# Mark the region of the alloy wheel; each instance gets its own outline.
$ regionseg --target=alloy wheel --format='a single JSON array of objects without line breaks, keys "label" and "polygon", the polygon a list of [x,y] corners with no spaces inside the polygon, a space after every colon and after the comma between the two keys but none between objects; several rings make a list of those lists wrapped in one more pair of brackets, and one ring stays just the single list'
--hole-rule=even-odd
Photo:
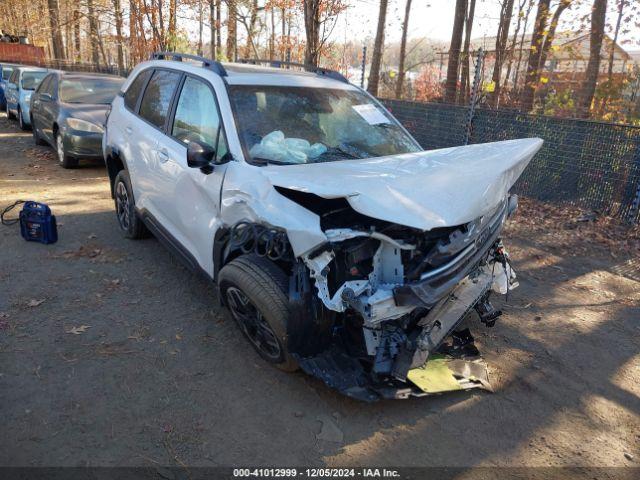
[{"label": "alloy wheel", "polygon": [[276,361],[280,359],[282,355],[280,344],[275,333],[263,315],[245,294],[241,290],[236,287],[230,286],[226,291],[227,302],[232,315],[234,319],[254,346],[268,358]]},{"label": "alloy wheel", "polygon": [[125,185],[123,182],[119,182],[116,187],[116,192],[115,196],[117,217],[120,225],[123,230],[128,231],[130,223],[130,203],[128,193]]}]

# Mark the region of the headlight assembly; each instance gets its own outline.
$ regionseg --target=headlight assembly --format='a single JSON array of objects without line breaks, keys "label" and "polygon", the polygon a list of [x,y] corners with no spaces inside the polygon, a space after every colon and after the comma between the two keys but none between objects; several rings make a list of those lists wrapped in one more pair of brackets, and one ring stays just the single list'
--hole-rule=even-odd
[{"label": "headlight assembly", "polygon": [[69,127],[74,130],[93,133],[103,133],[104,131],[103,127],[87,121],[75,118],[68,118],[66,121]]}]

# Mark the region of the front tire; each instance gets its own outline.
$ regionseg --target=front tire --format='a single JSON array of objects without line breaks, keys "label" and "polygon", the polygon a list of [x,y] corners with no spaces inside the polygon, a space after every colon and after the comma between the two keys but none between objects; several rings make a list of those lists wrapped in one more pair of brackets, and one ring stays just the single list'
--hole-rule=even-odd
[{"label": "front tire", "polygon": [[56,132],[55,138],[56,148],[56,152],[58,160],[59,165],[63,168],[68,169],[74,168],[78,166],[78,160],[70,157],[66,152],[64,145],[64,140],[62,134]]},{"label": "front tire", "polygon": [[114,184],[114,196],[116,213],[119,225],[121,230],[127,238],[134,239],[141,239],[147,237],[147,230],[142,221],[135,212],[135,203],[132,191],[129,173],[125,170],[121,170],[117,175]]},{"label": "front tire", "polygon": [[298,369],[298,364],[288,351],[288,326],[290,315],[288,299],[286,293],[288,286],[288,279],[282,270],[268,259],[254,255],[244,255],[235,259],[223,267],[219,274],[220,291],[233,318],[243,333],[261,357],[281,370],[290,372]]}]

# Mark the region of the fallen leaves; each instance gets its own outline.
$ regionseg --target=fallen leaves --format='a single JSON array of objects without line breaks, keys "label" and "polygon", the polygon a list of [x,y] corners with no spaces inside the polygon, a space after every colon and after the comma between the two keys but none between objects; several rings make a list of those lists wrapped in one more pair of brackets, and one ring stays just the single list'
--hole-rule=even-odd
[{"label": "fallen leaves", "polygon": [[81,325],[79,326],[70,328],[70,329],[65,332],[69,334],[79,335],[84,333],[92,326],[86,325]]},{"label": "fallen leaves", "polygon": [[27,303],[27,307],[34,308],[40,305],[46,301],[46,299],[38,299],[40,300],[34,299],[32,299]]}]

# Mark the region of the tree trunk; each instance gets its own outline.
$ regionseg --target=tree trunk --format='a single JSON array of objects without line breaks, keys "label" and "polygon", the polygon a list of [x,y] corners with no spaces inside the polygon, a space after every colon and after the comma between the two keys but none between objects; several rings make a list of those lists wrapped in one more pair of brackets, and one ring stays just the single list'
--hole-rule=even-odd
[{"label": "tree trunk", "polygon": [[378,22],[372,57],[367,89],[370,94],[374,96],[378,96],[380,74],[383,52],[388,0],[380,0],[380,4]]},{"label": "tree trunk", "polygon": [[507,70],[504,79],[504,84],[503,84],[505,91],[509,83],[509,79],[511,75],[515,51],[515,48],[520,30],[524,13],[524,7],[527,1],[528,0],[524,0],[519,4],[518,13],[518,17],[515,30],[513,34],[512,39],[507,56],[508,60],[507,66]]},{"label": "tree trunk", "polygon": [[458,96],[459,103],[463,103],[466,102],[470,94],[470,43],[474,17],[476,0],[470,0],[467,15],[466,13],[464,25],[465,35],[462,57],[461,80],[461,89]]},{"label": "tree trunk", "polygon": [[237,29],[237,13],[236,0],[227,0],[228,15],[227,22],[227,37],[226,54],[229,61],[236,61]]},{"label": "tree trunk", "polygon": [[222,54],[222,41],[221,24],[222,19],[221,10],[221,6],[222,0],[216,0],[216,46],[217,48],[216,57]]},{"label": "tree trunk", "polygon": [[454,103],[456,98],[460,54],[465,17],[467,9],[467,0],[456,0],[454,21],[449,53],[446,82],[445,83],[445,102]]},{"label": "tree trunk", "polygon": [[215,0],[209,0],[209,11],[210,31],[210,35],[211,39],[210,44],[210,56],[213,60],[217,58],[216,45],[216,9]]},{"label": "tree trunk", "polygon": [[121,73],[124,71],[124,55],[122,43],[122,36],[123,20],[121,6],[121,0],[113,0],[114,13],[116,34],[117,50],[117,56],[118,68]]},{"label": "tree trunk", "polygon": [[275,55],[275,8],[272,6],[270,10],[270,14],[271,28],[269,43],[269,59],[274,61]]},{"label": "tree trunk", "polygon": [[412,0],[406,0],[404,21],[402,27],[402,33],[400,49],[399,65],[395,96],[397,99],[401,99],[402,96],[405,78],[405,68],[406,46],[411,6]]},{"label": "tree trunk", "polygon": [[555,34],[560,17],[563,11],[567,9],[571,4],[571,0],[561,0],[560,4],[557,7],[550,24],[546,35],[544,41],[538,65],[536,83],[539,82],[541,75],[544,70],[548,56],[555,38]]},{"label": "tree trunk", "polygon": [[74,9],[73,14],[73,27],[74,45],[75,61],[80,63],[81,59],[81,40],[80,17],[80,12],[76,9]]},{"label": "tree trunk", "polygon": [[95,66],[99,66],[100,63],[99,58],[99,54],[98,29],[97,19],[95,13],[94,0],[87,0],[88,14],[89,26],[90,38],[90,42],[91,61]]},{"label": "tree trunk", "polygon": [[[170,0],[169,5],[169,15],[168,38],[168,43],[167,48],[171,51],[175,49],[176,42],[177,28],[177,0]],[[200,3],[200,10],[202,10],[202,6]]]},{"label": "tree trunk", "polygon": [[515,71],[513,85],[517,92],[519,89],[518,83],[519,79],[522,60],[524,48],[524,41],[528,24],[529,17],[533,6],[533,0],[527,0],[529,1],[525,15],[521,36],[519,44],[518,54],[518,58]]},{"label": "tree trunk", "polygon": [[589,117],[589,112],[595,92],[600,65],[600,57],[606,20],[607,0],[594,0],[594,5],[592,10],[590,38],[590,55],[585,76],[585,81],[581,93],[578,108],[578,114],[583,118]]},{"label": "tree trunk", "polygon": [[56,60],[65,60],[64,46],[60,26],[59,5],[58,0],[47,0],[51,33],[51,39],[53,54]]},{"label": "tree trunk", "polygon": [[304,0],[304,18],[306,39],[304,64],[313,67],[318,66],[319,59],[320,27],[320,14],[321,0]]},{"label": "tree trunk", "polygon": [[541,54],[545,31],[546,31],[549,14],[549,10],[550,0],[539,0],[534,29],[532,36],[528,63],[525,81],[525,87],[523,92],[521,108],[525,111],[530,111],[533,107],[538,75],[538,67]]},{"label": "tree trunk", "polygon": [[618,9],[618,15],[615,28],[613,40],[610,47],[608,65],[608,82],[611,83],[613,73],[613,69],[615,50],[619,34],[622,19],[623,15],[623,11],[627,0],[619,0]]},{"label": "tree trunk", "polygon": [[496,38],[495,53],[495,59],[492,80],[494,84],[494,90],[491,96],[491,102],[494,107],[497,107],[500,93],[500,82],[502,75],[502,69],[506,47],[508,39],[508,35],[513,11],[514,0],[504,0],[502,6],[498,34]]},{"label": "tree trunk", "polygon": [[203,0],[198,0],[198,11],[199,29],[198,44],[197,51],[197,55],[203,56],[203,37],[204,21],[204,17]]}]

